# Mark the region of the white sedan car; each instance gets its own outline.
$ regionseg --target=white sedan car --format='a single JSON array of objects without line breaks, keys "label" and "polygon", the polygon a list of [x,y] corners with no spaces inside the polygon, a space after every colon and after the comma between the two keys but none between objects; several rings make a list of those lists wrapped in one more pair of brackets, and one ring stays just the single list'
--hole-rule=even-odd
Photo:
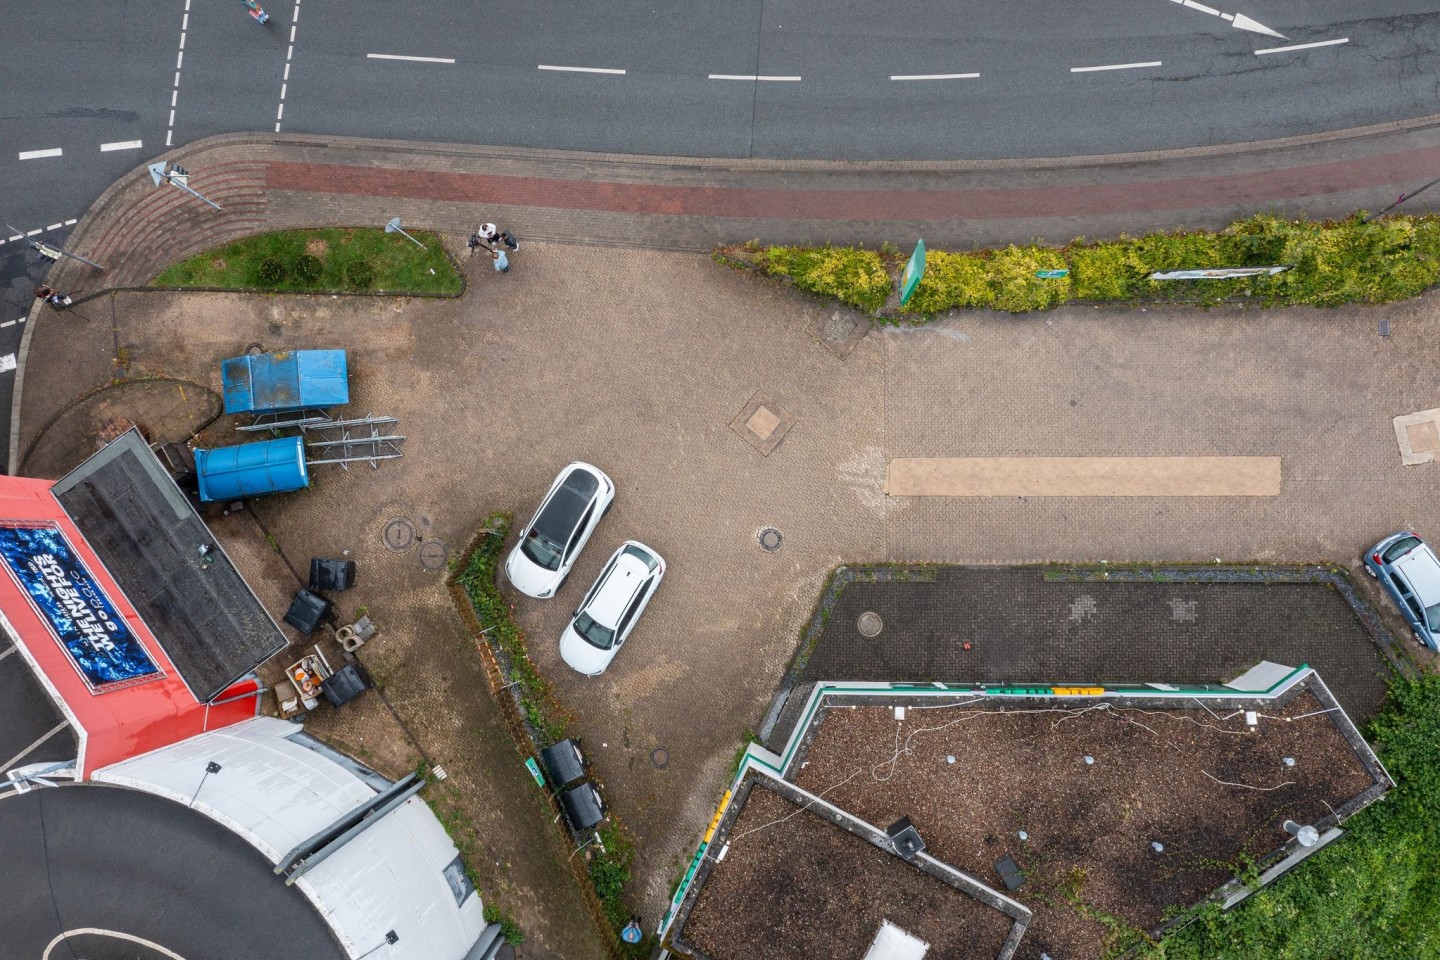
[{"label": "white sedan car", "polygon": [[601,519],[613,502],[615,491],[614,483],[603,471],[587,463],[573,461],[560,472],[530,523],[523,530],[519,540],[505,561],[505,571],[512,584],[523,593],[536,598],[551,598],[564,582],[573,564]]},{"label": "white sedan car", "polygon": [[628,636],[656,590],[666,570],[665,561],[654,550],[636,541],[626,541],[611,557],[562,634],[560,641],[560,655],[567,665],[583,675],[595,676],[604,672]]}]

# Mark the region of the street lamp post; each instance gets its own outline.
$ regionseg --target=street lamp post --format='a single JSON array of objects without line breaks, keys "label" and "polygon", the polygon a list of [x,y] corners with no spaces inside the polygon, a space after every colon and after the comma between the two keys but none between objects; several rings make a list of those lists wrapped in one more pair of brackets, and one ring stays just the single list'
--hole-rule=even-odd
[{"label": "street lamp post", "polygon": [[397,216],[390,219],[386,224],[384,229],[388,233],[399,233],[424,250],[424,244],[403,230],[401,226],[401,218]]},{"label": "street lamp post", "polygon": [[193,808],[194,802],[209,775],[219,773],[222,769],[221,765],[213,761],[208,761],[204,774],[189,802],[189,806]]},{"label": "street lamp post", "polygon": [[399,938],[395,930],[392,929],[386,932],[383,942],[378,944],[356,959],[362,960],[374,953],[383,946],[395,944]]},{"label": "street lamp post", "polygon": [[147,166],[156,187],[160,186],[162,182],[167,182],[200,200],[218,211],[223,210],[219,205],[199,193],[188,185],[189,173],[186,169],[176,164],[168,162],[157,162]]},{"label": "street lamp post", "polygon": [[[73,254],[58,247],[54,247],[37,240],[31,239],[27,243],[42,257],[54,261],[62,257],[79,261],[101,270],[106,270],[104,266],[77,254]],[[18,236],[24,234],[8,222],[4,225]]]}]

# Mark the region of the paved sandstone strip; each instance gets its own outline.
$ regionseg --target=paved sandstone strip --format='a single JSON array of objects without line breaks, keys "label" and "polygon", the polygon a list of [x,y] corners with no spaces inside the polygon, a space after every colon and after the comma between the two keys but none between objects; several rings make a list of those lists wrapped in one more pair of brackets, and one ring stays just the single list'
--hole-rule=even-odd
[{"label": "paved sandstone strip", "polygon": [[979,458],[893,458],[889,464],[885,489],[889,496],[1007,497],[1014,496],[1059,497],[1152,497],[1279,496],[1281,485],[1281,457],[985,457]]}]

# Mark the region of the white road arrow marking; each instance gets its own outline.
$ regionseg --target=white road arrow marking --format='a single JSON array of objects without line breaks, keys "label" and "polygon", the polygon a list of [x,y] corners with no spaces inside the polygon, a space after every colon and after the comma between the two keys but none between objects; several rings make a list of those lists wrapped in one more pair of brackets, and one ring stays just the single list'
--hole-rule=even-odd
[{"label": "white road arrow marking", "polygon": [[1230,21],[1233,27],[1285,40],[1289,38],[1249,17],[1242,14],[1226,14],[1194,0],[1172,0],[1170,1],[1192,9]]}]

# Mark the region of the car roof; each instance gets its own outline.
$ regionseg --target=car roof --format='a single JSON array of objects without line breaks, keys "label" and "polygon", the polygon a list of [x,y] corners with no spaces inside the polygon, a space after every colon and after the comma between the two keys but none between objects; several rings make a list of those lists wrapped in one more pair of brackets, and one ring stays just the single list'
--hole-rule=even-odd
[{"label": "car roof", "polygon": [[615,628],[625,609],[649,572],[638,559],[622,555],[617,557],[606,578],[585,611],[596,621],[609,628]]},{"label": "car roof", "polygon": [[582,468],[575,468],[562,481],[549,501],[543,506],[532,526],[549,539],[558,543],[564,543],[573,532],[585,509],[589,505],[599,488],[598,478]]},{"label": "car roof", "polygon": [[1394,566],[1401,571],[1424,605],[1430,606],[1440,602],[1440,561],[1424,542],[1394,562]]}]

